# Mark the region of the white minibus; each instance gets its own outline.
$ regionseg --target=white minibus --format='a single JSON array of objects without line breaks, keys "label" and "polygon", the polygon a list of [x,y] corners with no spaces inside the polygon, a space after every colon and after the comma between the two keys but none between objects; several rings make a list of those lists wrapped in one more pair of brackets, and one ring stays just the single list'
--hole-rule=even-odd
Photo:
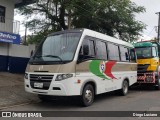
[{"label": "white minibus", "polygon": [[46,100],[48,96],[79,96],[81,103],[85,106],[89,106],[93,103],[95,95],[116,90],[118,90],[121,95],[127,95],[129,86],[137,82],[137,67],[135,51],[133,45],[127,42],[87,29],[74,29],[72,30],[67,30],[53,33],[49,35],[46,39],[42,41],[32,56],[27,66],[24,79],[25,83],[25,91],[32,93],[37,94],[41,100]]}]

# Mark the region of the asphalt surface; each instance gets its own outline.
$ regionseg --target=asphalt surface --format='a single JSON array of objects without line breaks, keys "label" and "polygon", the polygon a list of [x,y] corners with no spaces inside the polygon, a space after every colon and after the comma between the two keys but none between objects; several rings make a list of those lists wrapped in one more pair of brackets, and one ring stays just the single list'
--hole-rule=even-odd
[{"label": "asphalt surface", "polygon": [[[149,111],[147,112],[154,111],[159,111],[160,113],[160,92],[148,87],[135,87],[130,90],[127,96],[119,96],[116,92],[112,92],[96,96],[95,101],[93,105],[88,107],[81,107],[79,104],[78,99],[59,99],[47,102],[43,102],[38,99],[37,95],[31,94],[24,91],[24,87],[23,80],[24,75],[18,74],[2,73],[1,71],[0,76],[0,111],[32,111],[79,111],[77,112],[84,111],[140,111],[144,112]],[[81,117],[62,117],[60,114],[59,117],[50,118],[52,117],[40,118],[29,118],[32,120],[39,120],[43,119],[46,120],[50,119],[61,120],[95,120],[99,119],[106,120],[159,120],[160,118],[154,117],[100,117],[83,117],[84,112],[83,112]],[[0,120],[6,119],[8,120],[16,119],[14,120],[20,119],[24,119],[28,120],[28,118],[0,118]],[[70,112],[71,116],[75,113]]]},{"label": "asphalt surface", "polygon": [[5,72],[0,72],[0,109],[7,108],[7,107],[12,106],[23,104],[29,104],[27,103],[37,102],[38,100],[37,96],[34,95],[29,93],[25,92],[24,87],[24,81],[23,79],[24,75],[22,74],[13,74]]},{"label": "asphalt surface", "polygon": [[[97,96],[93,105],[88,107],[83,107],[79,106],[79,103],[74,99],[70,99],[54,100],[49,102],[45,102],[37,101],[38,102],[23,105],[10,107],[3,109],[0,110],[3,111],[160,111],[160,91],[157,91],[151,88],[146,87],[140,88],[142,87],[136,87],[131,89],[127,96],[120,96],[115,93],[116,92],[112,92],[105,94],[99,95]],[[95,120],[99,119],[110,120],[159,120],[160,118],[154,117],[123,117],[125,118],[119,117],[98,117],[100,118],[94,117],[83,117],[83,114],[82,117],[56,117],[52,118],[50,117],[46,118],[42,118],[46,120],[50,119],[61,120],[70,120],[74,119],[79,120]],[[26,119],[28,118],[24,118],[22,119]],[[33,119],[37,119],[36,118],[33,118]],[[40,119],[41,118],[37,118],[38,119]],[[18,118],[13,118],[16,119]]]}]

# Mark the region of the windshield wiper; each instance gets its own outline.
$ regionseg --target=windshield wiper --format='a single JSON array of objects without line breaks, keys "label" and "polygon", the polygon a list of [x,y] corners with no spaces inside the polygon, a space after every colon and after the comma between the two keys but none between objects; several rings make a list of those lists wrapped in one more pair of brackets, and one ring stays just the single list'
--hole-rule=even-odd
[{"label": "windshield wiper", "polygon": [[57,58],[62,62],[64,61],[58,56],[52,55],[45,55],[41,57],[50,57]]},{"label": "windshield wiper", "polygon": [[41,57],[45,57],[58,58],[63,64],[63,60],[58,56],[52,55],[38,55],[33,57],[39,57],[37,58]]}]

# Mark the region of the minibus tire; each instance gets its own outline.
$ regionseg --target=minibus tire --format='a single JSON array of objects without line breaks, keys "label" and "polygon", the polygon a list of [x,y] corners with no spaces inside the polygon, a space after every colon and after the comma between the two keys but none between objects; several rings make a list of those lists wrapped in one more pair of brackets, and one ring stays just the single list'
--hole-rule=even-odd
[{"label": "minibus tire", "polygon": [[82,106],[86,107],[91,105],[94,101],[94,89],[92,85],[90,84],[86,84],[83,89],[83,91],[81,97],[81,101],[80,101]]},{"label": "minibus tire", "polygon": [[122,84],[122,87],[119,91],[120,95],[124,96],[127,95],[129,88],[129,84],[127,80],[124,80]]}]

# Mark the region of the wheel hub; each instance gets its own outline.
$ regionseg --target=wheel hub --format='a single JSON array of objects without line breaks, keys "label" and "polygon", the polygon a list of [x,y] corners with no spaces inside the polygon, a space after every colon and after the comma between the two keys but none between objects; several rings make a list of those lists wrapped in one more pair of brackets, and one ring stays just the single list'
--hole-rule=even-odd
[{"label": "wheel hub", "polygon": [[128,89],[128,84],[125,82],[123,86],[124,93],[127,93]]},{"label": "wheel hub", "polygon": [[88,103],[91,102],[93,96],[91,90],[86,90],[85,96],[85,100],[86,99]]}]

